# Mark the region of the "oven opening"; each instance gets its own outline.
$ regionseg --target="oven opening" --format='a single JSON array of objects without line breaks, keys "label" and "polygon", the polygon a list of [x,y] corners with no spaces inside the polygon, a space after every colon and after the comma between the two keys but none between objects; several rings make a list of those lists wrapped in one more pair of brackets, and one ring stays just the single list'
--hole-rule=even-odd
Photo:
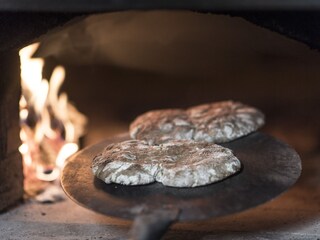
[{"label": "oven opening", "polygon": [[[18,221],[26,223],[23,231],[39,222],[39,214],[44,218],[50,235],[68,236],[62,224],[84,226],[71,231],[76,237],[90,238],[97,231],[96,238],[125,236],[130,224],[126,221],[105,217],[80,207],[65,196],[60,185],[60,171],[68,157],[85,148],[128,131],[129,124],[139,115],[150,110],[170,108],[186,108],[200,104],[228,100],[235,100],[261,109],[266,117],[266,123],[261,131],[289,144],[298,152],[302,160],[304,170],[298,183],[282,196],[255,209],[218,219],[205,220],[203,225],[188,223],[178,224],[168,235],[175,239],[180,233],[188,239],[197,239],[197,234],[221,237],[226,235],[232,238],[240,231],[242,236],[249,236],[248,232],[254,232],[256,236],[283,237],[287,234],[297,235],[304,231],[291,229],[296,225],[308,223],[319,217],[317,213],[318,205],[317,181],[320,170],[318,166],[320,129],[318,108],[320,88],[320,54],[303,44],[271,31],[252,24],[239,17],[219,14],[207,14],[188,11],[131,11],[97,14],[79,18],[51,31],[20,49],[21,83],[21,95],[19,101],[20,128],[12,135],[20,137],[22,143],[18,145],[23,160],[25,203],[15,211]],[[62,218],[62,209],[69,209],[71,214]],[[34,222],[30,221],[23,215],[26,211]],[[92,222],[91,226],[85,219],[87,215]],[[15,222],[14,218],[8,217],[9,221]],[[107,231],[101,231],[101,224]]]}]

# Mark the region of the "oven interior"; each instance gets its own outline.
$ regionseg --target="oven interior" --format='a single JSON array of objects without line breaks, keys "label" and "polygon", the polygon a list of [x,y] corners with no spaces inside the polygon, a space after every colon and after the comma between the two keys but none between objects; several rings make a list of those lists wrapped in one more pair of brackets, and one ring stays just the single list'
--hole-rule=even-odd
[{"label": "oven interior", "polygon": [[[157,11],[143,12],[130,11],[126,12],[94,15],[41,38],[41,45],[35,55],[47,59],[44,74],[50,75],[54,66],[65,65],[67,77],[62,90],[68,93],[69,97],[90,120],[87,139],[91,143],[98,141],[117,131],[126,131],[129,123],[138,115],[151,109],[186,107],[207,102],[229,99],[238,100],[261,108],[267,115],[266,131],[276,128],[280,131],[292,133],[302,128],[293,125],[303,125],[307,128],[313,128],[312,132],[317,133],[317,105],[319,96],[318,77],[320,73],[318,69],[319,57],[318,51],[310,49],[305,45],[278,34],[254,25],[238,17],[180,11]],[[95,139],[90,134],[102,134]],[[309,131],[305,129],[301,132]]]}]

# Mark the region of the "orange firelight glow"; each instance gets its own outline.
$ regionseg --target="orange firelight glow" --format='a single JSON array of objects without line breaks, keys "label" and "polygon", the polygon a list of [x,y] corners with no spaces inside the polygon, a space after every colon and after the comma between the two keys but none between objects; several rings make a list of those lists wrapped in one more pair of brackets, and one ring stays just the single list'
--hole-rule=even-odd
[{"label": "orange firelight glow", "polygon": [[20,136],[22,143],[19,150],[23,157],[25,169],[25,174],[33,171],[37,179],[48,181],[52,181],[58,178],[60,170],[68,157],[76,152],[79,148],[78,143],[79,139],[84,133],[87,120],[85,116],[79,112],[73,105],[69,103],[66,93],[59,94],[59,90],[65,79],[65,69],[61,66],[57,66],[54,70],[49,80],[43,79],[42,74],[44,63],[44,59],[40,58],[32,58],[32,56],[39,46],[39,43],[34,43],[20,50],[22,95],[20,101],[20,117],[21,127]]}]

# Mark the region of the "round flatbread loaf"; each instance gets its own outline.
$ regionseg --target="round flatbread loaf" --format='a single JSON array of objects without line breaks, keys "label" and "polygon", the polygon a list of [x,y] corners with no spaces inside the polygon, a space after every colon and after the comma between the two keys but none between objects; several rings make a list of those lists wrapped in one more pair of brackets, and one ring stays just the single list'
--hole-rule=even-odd
[{"label": "round flatbread loaf", "polygon": [[202,142],[217,143],[224,143],[247,135],[255,131],[264,124],[264,116],[262,112],[255,108],[243,104],[239,102],[227,101],[200,105],[185,110],[179,109],[172,109],[151,111],[141,115],[130,125],[130,136],[134,139],[144,140],[151,144],[158,144],[167,142],[176,139],[193,140]]},{"label": "round flatbread loaf", "polygon": [[151,183],[155,181],[160,182],[167,186],[178,187],[194,187],[206,185],[223,179],[239,171],[241,167],[241,163],[233,154],[231,150],[218,145],[198,142],[185,140],[174,140],[164,144],[156,145],[149,145],[146,141],[131,140],[110,145],[105,148],[104,151],[93,159],[92,168],[94,175],[107,183],[115,183],[127,185],[139,185]]}]

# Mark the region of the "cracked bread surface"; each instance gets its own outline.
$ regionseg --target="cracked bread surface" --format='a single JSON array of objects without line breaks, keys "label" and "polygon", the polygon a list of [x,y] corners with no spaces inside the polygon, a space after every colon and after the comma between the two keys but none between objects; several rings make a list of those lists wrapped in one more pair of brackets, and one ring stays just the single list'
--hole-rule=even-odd
[{"label": "cracked bread surface", "polygon": [[239,171],[241,167],[241,163],[233,154],[231,150],[215,144],[204,143],[187,140],[175,140],[159,145],[149,145],[146,141],[132,140],[112,144],[106,147],[103,152],[95,157],[92,164],[92,170],[95,176],[107,183],[115,183],[127,185],[141,185],[151,183],[157,181],[167,186],[178,187],[194,187],[201,186],[216,182],[230,176]]},{"label": "cracked bread surface", "polygon": [[190,140],[213,143],[225,143],[247,135],[255,131],[264,125],[264,116],[262,112],[255,108],[238,102],[230,101],[223,101],[214,103],[204,104],[186,109],[170,109],[150,111],[137,117],[130,126],[130,136],[134,139],[144,140],[151,144],[158,144],[167,142],[173,140]]}]

